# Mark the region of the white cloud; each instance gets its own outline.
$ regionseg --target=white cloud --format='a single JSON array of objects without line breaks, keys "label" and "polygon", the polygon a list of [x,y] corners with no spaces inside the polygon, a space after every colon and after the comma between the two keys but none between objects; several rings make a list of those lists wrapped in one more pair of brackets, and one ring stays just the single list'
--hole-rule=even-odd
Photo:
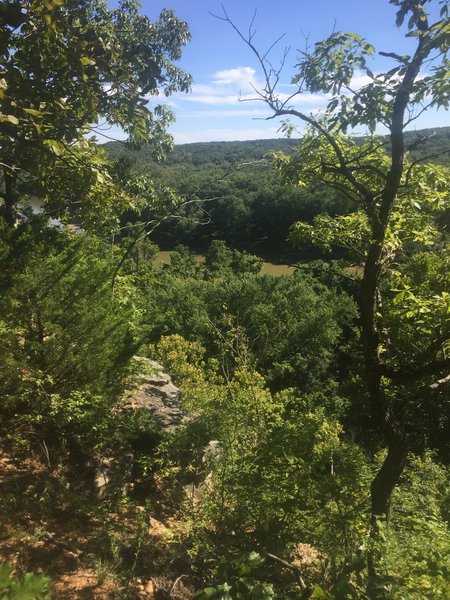
[{"label": "white cloud", "polygon": [[222,70],[213,74],[213,81],[215,85],[222,86],[232,86],[241,89],[250,89],[257,84],[255,76],[256,72],[252,67],[237,67],[232,69]]},{"label": "white cloud", "polygon": [[241,66],[237,67],[218,71],[212,74],[209,82],[193,84],[191,93],[185,96],[177,95],[178,100],[184,99],[190,102],[208,105],[229,105],[236,104],[243,99],[251,99],[255,97],[253,87],[258,88],[258,84],[255,77],[256,71],[251,67]]},{"label": "white cloud", "polygon": [[[197,103],[202,105],[217,106],[229,106],[236,105],[240,103],[263,102],[258,97],[257,91],[264,88],[263,84],[256,79],[256,73],[254,69],[250,67],[238,67],[220,71],[213,74],[209,83],[195,84],[192,87],[192,93],[185,95],[177,95],[176,98],[178,103],[184,100],[190,103]],[[323,95],[305,93],[294,97],[289,104],[294,106],[315,105],[321,105],[327,98]],[[281,101],[290,99],[291,94],[287,93],[281,93],[277,95]]]},{"label": "white cloud", "polygon": [[351,80],[350,84],[350,88],[356,91],[367,85],[372,82],[372,79],[367,75],[359,71],[356,71]]},{"label": "white cloud", "polygon": [[243,101],[250,101],[255,100],[256,94],[249,94],[243,95],[238,93],[225,95],[227,94],[211,93],[213,94],[192,94],[185,97],[186,101],[193,102],[202,104],[215,105],[230,105],[237,104]]}]

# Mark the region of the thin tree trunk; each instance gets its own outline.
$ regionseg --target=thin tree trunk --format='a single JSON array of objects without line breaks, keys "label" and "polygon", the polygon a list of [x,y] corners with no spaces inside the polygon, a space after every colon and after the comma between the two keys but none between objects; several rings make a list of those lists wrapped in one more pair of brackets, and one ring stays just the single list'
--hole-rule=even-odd
[{"label": "thin tree trunk", "polygon": [[[371,543],[368,555],[368,581],[367,592],[370,597],[382,597],[378,565],[382,552],[380,543],[381,523],[389,524],[392,493],[399,481],[405,466],[407,455],[407,446],[402,424],[395,415],[388,397],[386,396],[381,368],[380,348],[381,344],[377,315],[380,308],[378,304],[380,279],[383,261],[383,249],[389,211],[387,209],[382,222],[376,218],[372,222],[372,243],[367,255],[362,282],[360,300],[360,309],[365,366],[365,378],[373,415],[384,438],[387,449],[387,454],[381,467],[371,483],[371,513],[370,536]],[[384,199],[385,205],[391,206],[396,192],[387,184]]]},{"label": "thin tree trunk", "polygon": [[371,497],[372,519],[383,517],[388,521],[390,517],[391,499],[392,493],[395,487],[398,483],[404,469],[407,457],[407,446],[402,436],[397,436],[390,441],[386,457],[380,469],[373,480],[371,486]]},{"label": "thin tree trunk", "polygon": [[5,192],[4,193],[3,215],[6,223],[9,228],[13,228],[16,224],[17,214],[16,207],[17,203],[16,182],[16,178],[11,172],[9,168],[4,167],[3,171]]}]

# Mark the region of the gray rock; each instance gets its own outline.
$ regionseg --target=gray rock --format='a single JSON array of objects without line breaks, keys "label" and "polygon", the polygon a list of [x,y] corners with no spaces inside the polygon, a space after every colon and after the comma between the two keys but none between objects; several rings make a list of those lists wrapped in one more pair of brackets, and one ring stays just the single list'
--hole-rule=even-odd
[{"label": "gray rock", "polygon": [[126,411],[143,409],[149,411],[158,426],[164,430],[171,430],[193,419],[194,415],[187,413],[181,409],[181,391],[172,382],[170,376],[166,373],[161,365],[152,360],[141,357],[136,357],[145,372],[137,377],[136,382],[126,391],[121,404],[120,411]]}]

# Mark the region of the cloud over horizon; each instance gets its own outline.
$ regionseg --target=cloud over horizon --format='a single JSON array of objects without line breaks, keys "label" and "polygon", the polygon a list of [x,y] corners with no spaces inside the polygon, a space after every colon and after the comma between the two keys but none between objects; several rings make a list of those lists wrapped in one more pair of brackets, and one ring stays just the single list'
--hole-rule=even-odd
[{"label": "cloud over horizon", "polygon": [[[253,101],[262,101],[258,96],[258,90],[264,90],[264,83],[256,78],[256,71],[253,67],[245,66],[239,66],[228,69],[217,71],[212,74],[208,83],[203,83],[193,84],[191,93],[183,96],[183,100],[192,103],[197,103],[202,105],[219,106],[229,106],[241,103],[250,103]],[[293,105],[322,105],[326,98],[324,95],[306,93],[296,96],[293,100]],[[281,100],[289,99],[290,94],[285,92],[277,94]],[[178,100],[181,100],[181,96],[177,96]]]}]

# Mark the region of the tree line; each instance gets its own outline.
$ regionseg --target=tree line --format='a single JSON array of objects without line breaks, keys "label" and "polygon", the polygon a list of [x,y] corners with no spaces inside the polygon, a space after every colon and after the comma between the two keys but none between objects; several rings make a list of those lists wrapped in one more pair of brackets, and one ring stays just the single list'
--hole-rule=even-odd
[{"label": "tree line", "polygon": [[[344,195],[317,182],[310,186],[301,188],[283,184],[275,170],[270,158],[276,152],[291,153],[301,139],[276,139],[241,142],[209,142],[177,145],[162,162],[155,162],[146,149],[134,150],[119,142],[108,142],[105,147],[113,158],[129,163],[132,171],[146,172],[161,186],[170,185],[180,194],[197,198],[201,202],[188,204],[181,218],[165,221],[152,236],[162,248],[169,249],[178,244],[184,244],[201,252],[215,239],[221,239],[231,246],[277,260],[295,261],[322,257],[319,249],[303,248],[301,253],[287,240],[290,227],[296,221],[312,222],[314,217],[325,212],[333,216],[350,211],[349,201]],[[405,139],[410,149],[411,160],[419,160],[426,156],[428,161],[448,165],[450,160],[448,151],[450,128],[405,132]],[[128,213],[125,218],[135,222],[141,219],[140,213]],[[362,143],[362,139],[355,139],[355,143]]]}]

